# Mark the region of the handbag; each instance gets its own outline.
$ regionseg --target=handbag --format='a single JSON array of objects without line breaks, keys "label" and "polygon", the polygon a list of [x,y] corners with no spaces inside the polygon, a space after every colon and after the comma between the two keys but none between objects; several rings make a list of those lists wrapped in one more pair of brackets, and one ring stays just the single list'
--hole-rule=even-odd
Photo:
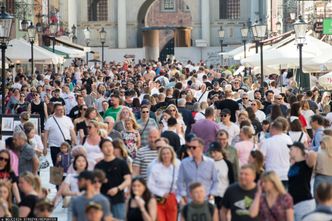
[{"label": "handbag", "polygon": [[[165,204],[167,200],[167,198],[159,196],[155,196],[156,200],[158,204]],[[171,184],[169,193],[171,193],[171,191],[173,187],[174,181],[175,169],[175,165],[173,165],[172,181]]]},{"label": "handbag", "polygon": [[70,139],[66,139],[64,135],[60,126],[54,116],[53,117],[53,118],[57,125],[63,137],[64,141],[71,145],[71,140]]},{"label": "handbag", "polygon": [[64,173],[64,169],[60,167],[50,167],[50,181],[48,181],[52,184],[57,185],[61,185],[63,178]]}]

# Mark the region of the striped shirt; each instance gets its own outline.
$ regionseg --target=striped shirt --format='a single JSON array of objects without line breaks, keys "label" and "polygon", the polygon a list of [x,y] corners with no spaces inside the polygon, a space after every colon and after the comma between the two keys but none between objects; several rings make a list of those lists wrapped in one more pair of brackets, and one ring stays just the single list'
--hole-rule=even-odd
[{"label": "striped shirt", "polygon": [[154,150],[149,147],[150,146],[146,146],[141,148],[137,151],[136,158],[134,159],[133,166],[138,166],[140,169],[140,174],[146,181],[147,179],[148,171],[148,167],[151,162],[158,157],[158,150],[156,149]]}]

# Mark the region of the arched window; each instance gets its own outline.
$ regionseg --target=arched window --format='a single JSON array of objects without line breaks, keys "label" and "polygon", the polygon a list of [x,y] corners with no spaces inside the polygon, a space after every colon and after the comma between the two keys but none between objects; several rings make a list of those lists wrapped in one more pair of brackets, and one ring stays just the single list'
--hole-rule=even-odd
[{"label": "arched window", "polygon": [[107,0],[88,0],[88,21],[107,21],[108,15],[108,13]]},{"label": "arched window", "polygon": [[220,6],[219,10],[220,14],[220,19],[238,19],[240,16],[240,0],[219,0]]}]

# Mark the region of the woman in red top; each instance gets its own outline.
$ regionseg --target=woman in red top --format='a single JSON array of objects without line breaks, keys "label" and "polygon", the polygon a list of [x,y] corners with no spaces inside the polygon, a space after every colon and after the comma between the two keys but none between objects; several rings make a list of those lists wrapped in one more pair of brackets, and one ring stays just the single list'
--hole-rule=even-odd
[{"label": "woman in red top", "polygon": [[259,183],[258,184],[257,191],[253,202],[250,207],[249,212],[250,217],[257,217],[258,215],[259,220],[280,221],[294,221],[293,199],[286,191],[280,179],[274,171],[270,171],[263,174]]},{"label": "woman in red top", "polygon": [[300,121],[302,126],[304,129],[305,130],[307,126],[307,122],[305,118],[301,113],[301,106],[300,102],[294,102],[291,106],[290,113],[290,117],[298,117],[299,121]]}]

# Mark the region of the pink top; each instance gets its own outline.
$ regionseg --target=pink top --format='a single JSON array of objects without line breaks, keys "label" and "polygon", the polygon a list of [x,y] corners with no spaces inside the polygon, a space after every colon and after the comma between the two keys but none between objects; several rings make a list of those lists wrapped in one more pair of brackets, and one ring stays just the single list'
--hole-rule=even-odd
[{"label": "pink top", "polygon": [[17,177],[19,175],[18,172],[18,168],[19,162],[18,157],[13,151],[9,150],[10,154],[11,164],[11,168]]},{"label": "pink top", "polygon": [[254,144],[253,142],[248,140],[249,141],[241,141],[235,144],[235,149],[237,150],[237,154],[239,159],[239,165],[241,166],[248,163],[248,161],[250,154],[251,150],[254,148]]}]

